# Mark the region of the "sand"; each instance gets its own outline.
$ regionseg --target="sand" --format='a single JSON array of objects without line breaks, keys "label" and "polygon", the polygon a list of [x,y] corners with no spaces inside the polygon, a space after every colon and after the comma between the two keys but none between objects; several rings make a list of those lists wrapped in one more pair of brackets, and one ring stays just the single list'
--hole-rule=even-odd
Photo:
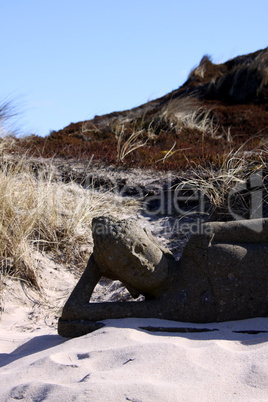
[{"label": "sand", "polygon": [[[127,319],[106,321],[104,328],[90,334],[74,339],[64,339],[57,335],[56,330],[45,326],[33,331],[29,330],[24,332],[3,330],[1,334],[0,374],[1,382],[0,401],[24,400],[29,401],[92,401],[232,401],[268,400],[267,332],[253,335],[237,333],[233,331],[256,329],[261,330],[268,330],[268,320],[260,318],[237,322],[205,325],[188,324],[161,320]],[[151,333],[140,328],[145,326],[162,327],[218,329],[218,331],[195,333],[177,333],[159,332]]]}]

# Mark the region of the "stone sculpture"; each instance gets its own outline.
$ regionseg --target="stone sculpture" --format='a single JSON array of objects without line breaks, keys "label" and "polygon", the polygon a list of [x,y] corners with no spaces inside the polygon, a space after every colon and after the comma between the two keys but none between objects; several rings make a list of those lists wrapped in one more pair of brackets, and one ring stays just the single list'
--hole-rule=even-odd
[{"label": "stone sculpture", "polygon": [[[93,220],[93,234],[94,246],[93,253],[88,262],[86,269],[64,307],[58,325],[59,334],[66,337],[80,336],[103,326],[102,320],[109,319],[133,317],[142,318],[155,318],[200,323],[241,319],[268,315],[268,219],[247,221],[205,223],[202,227],[202,234],[193,235],[187,244],[179,261],[175,261],[172,254],[166,249],[157,244],[152,235],[141,227],[132,219],[119,221],[109,217],[100,217]],[[115,280],[120,280],[135,299],[141,294],[145,296],[145,300],[140,302],[89,303],[89,299],[96,285],[102,276]]]}]

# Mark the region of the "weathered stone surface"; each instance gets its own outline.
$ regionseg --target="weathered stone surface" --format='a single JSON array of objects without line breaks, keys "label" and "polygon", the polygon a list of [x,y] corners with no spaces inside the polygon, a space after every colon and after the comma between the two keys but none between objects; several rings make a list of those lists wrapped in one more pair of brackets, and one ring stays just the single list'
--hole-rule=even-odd
[{"label": "weathered stone surface", "polygon": [[[94,250],[85,271],[65,306],[59,324],[59,334],[63,336],[78,336],[102,326],[98,321],[112,318],[139,317],[144,318],[158,318],[192,322],[207,322],[233,320],[268,315],[268,219],[232,222],[216,222],[204,224],[202,228],[202,234],[192,236],[185,248],[181,258],[177,263],[168,251],[158,246],[152,238],[133,221],[117,222],[113,219],[100,217],[94,221]],[[95,286],[103,274],[113,279],[120,279],[131,291],[134,295],[145,294],[146,300],[141,302],[109,303],[88,303]],[[112,229],[101,232],[110,225]],[[83,320],[80,327],[79,322]]]},{"label": "weathered stone surface", "polygon": [[102,275],[111,279],[118,279],[128,288],[133,297],[137,297],[141,293],[145,295],[154,297],[162,293],[165,282],[168,272],[168,262],[165,256],[169,251],[162,248],[154,241],[153,237],[137,224],[134,219],[123,220],[119,221],[115,219],[107,217],[93,218],[93,233],[94,247],[93,251],[94,259],[99,268]]}]

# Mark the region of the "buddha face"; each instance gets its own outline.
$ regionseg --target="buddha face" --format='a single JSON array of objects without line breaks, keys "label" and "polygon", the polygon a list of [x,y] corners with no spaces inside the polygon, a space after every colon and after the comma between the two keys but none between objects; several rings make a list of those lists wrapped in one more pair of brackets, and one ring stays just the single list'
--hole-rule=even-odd
[{"label": "buddha face", "polygon": [[133,219],[118,221],[112,218],[105,217],[93,218],[93,230],[94,248],[93,253],[94,259],[103,275],[113,279],[117,279],[124,283],[127,288],[131,291],[132,288],[143,294],[154,296],[158,294],[167,276],[168,268],[168,263],[163,253],[154,241],[148,237],[147,233]]}]

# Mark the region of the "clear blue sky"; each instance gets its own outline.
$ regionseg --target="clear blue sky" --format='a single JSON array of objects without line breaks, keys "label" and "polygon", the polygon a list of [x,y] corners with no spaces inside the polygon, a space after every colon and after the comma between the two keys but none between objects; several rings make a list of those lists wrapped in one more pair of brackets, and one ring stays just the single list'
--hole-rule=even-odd
[{"label": "clear blue sky", "polygon": [[214,62],[218,63],[239,55],[255,51],[268,46],[268,0],[228,0],[224,1],[208,0],[68,0],[0,0],[0,58],[1,84],[0,99],[7,97],[18,99],[18,108],[22,113],[18,120],[23,131],[44,136],[51,130],[57,130],[64,127],[70,123],[92,118],[96,115],[132,108],[169,92],[182,85],[191,69],[198,64],[204,54],[210,54]]}]

